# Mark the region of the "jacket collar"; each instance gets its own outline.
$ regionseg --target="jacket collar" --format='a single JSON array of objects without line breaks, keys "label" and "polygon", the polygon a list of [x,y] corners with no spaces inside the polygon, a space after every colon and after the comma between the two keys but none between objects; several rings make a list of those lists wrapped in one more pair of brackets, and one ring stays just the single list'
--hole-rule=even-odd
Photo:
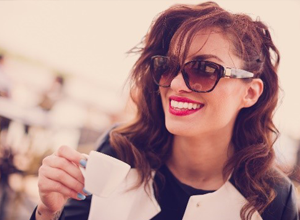
[{"label": "jacket collar", "polygon": [[[136,169],[130,169],[128,175],[118,188],[108,197],[101,197],[93,195],[89,218],[89,220],[107,219],[130,220],[150,220],[161,211],[160,207],[154,195],[153,182],[153,177],[148,185],[143,184],[138,187],[134,187],[138,180],[138,173]],[[188,202],[186,210],[184,215],[183,220],[194,220],[196,215],[200,219],[212,220],[219,219],[227,220],[240,219],[240,210],[247,201],[233,185],[230,181],[226,181],[224,185],[213,193],[202,195],[191,196]],[[256,211],[250,220],[262,220],[261,216]]]}]

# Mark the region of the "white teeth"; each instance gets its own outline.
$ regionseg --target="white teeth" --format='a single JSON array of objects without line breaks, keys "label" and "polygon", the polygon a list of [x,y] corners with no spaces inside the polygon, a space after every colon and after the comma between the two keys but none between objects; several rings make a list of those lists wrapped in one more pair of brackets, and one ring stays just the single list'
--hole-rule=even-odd
[{"label": "white teeth", "polygon": [[173,108],[186,109],[190,109],[188,110],[195,109],[199,109],[201,105],[200,104],[192,103],[184,102],[180,102],[173,100],[171,100],[171,105]]}]

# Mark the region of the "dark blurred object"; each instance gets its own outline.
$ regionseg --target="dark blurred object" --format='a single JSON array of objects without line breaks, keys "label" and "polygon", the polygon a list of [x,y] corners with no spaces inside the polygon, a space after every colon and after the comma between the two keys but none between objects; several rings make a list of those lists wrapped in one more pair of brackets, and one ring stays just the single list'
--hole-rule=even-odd
[{"label": "dark blurred object", "polygon": [[43,94],[42,99],[39,105],[41,108],[47,111],[51,110],[52,108],[59,99],[61,98],[63,86],[64,86],[64,78],[61,76],[56,76],[51,86],[48,91],[47,91]]},{"label": "dark blurred object", "polygon": [[3,69],[3,65],[4,65],[5,58],[3,54],[0,54],[0,97],[10,97],[11,87],[11,83],[10,79],[5,73]]},{"label": "dark blurred object", "polygon": [[7,130],[9,126],[11,120],[5,117],[1,116],[0,117],[0,131],[5,130]]},{"label": "dark blurred object", "polygon": [[[3,70],[4,60],[4,55],[2,54],[0,54],[0,97],[7,98],[11,97],[10,96],[11,88],[11,84],[10,80],[6,74],[5,74]],[[3,130],[7,130],[10,122],[12,120],[8,119],[10,118],[4,117],[0,115],[0,131]]]},{"label": "dark blurred object", "polygon": [[13,196],[14,198],[15,193],[12,189],[9,184],[9,177],[11,174],[18,173],[23,173],[15,167],[14,162],[14,158],[15,154],[13,152],[11,148],[5,147],[1,145],[0,146],[0,194],[0,220],[4,220],[7,219],[6,212],[7,214],[8,207],[12,198]]},{"label": "dark blurred object", "polygon": [[18,220],[29,219],[30,215],[36,204],[36,202],[29,196],[27,191],[26,184],[28,179],[33,176],[37,176],[37,172],[45,155],[48,155],[54,152],[48,150],[44,151],[40,154],[37,154],[34,150],[30,148],[26,151],[18,151],[6,144],[7,135],[7,131],[2,130],[0,133],[0,220]]}]

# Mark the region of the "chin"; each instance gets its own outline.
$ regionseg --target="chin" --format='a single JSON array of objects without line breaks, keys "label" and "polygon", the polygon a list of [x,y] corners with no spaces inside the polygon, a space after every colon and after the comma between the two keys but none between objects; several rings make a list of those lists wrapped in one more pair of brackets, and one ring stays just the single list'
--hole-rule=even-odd
[{"label": "chin", "polygon": [[166,129],[172,134],[178,136],[190,136],[192,135],[191,130],[192,130],[191,126],[190,126],[186,123],[172,122],[166,122]]}]

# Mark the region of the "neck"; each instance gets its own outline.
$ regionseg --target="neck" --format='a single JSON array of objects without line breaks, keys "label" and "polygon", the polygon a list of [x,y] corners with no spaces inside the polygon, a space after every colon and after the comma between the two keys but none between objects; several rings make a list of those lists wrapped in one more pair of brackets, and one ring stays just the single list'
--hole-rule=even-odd
[{"label": "neck", "polygon": [[216,137],[208,137],[194,138],[178,136],[174,136],[173,148],[172,149],[172,154],[167,163],[167,165],[171,171],[181,182],[199,189],[211,190],[215,190],[222,186],[226,180],[224,180],[223,170],[226,163],[232,153],[232,148],[230,147],[230,138],[222,137],[224,138]]}]

